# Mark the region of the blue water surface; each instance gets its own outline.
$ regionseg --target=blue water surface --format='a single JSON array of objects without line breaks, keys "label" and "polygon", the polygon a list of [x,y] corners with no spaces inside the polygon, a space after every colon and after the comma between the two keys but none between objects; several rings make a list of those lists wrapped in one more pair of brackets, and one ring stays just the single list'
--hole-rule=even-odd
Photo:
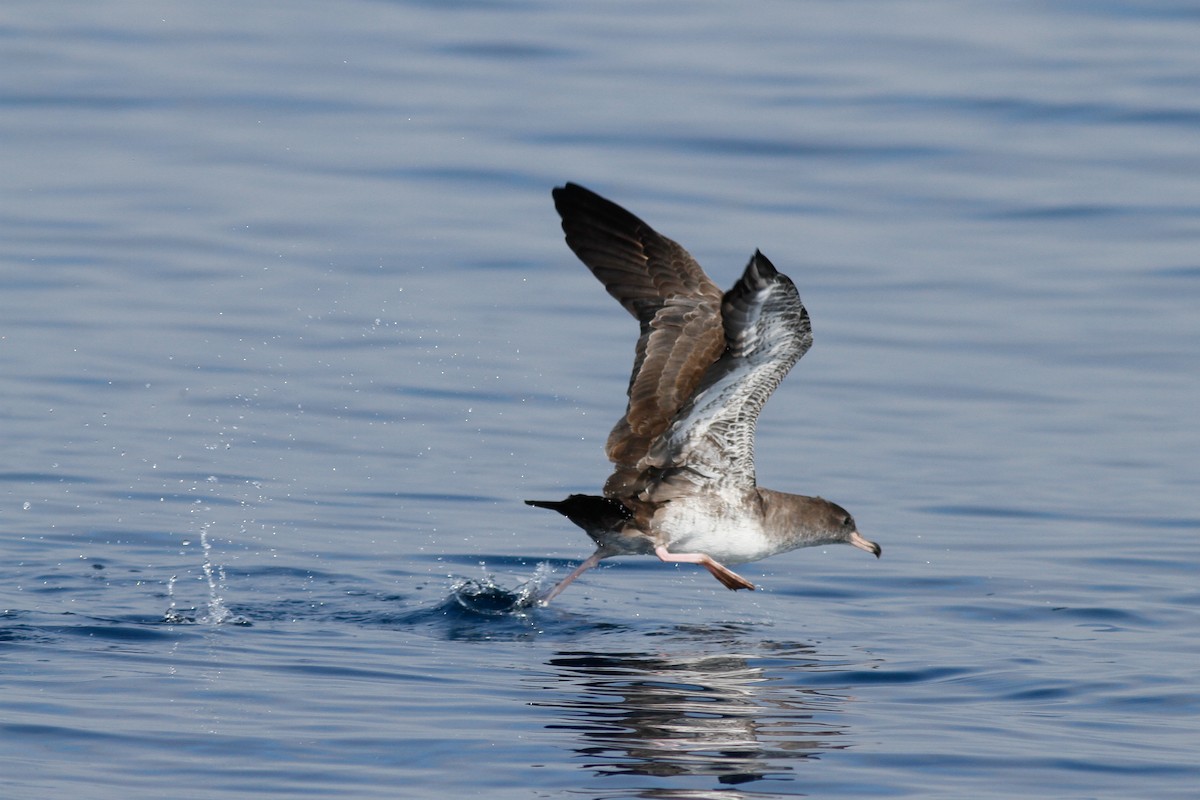
[{"label": "blue water surface", "polygon": [[[1200,481],[1200,18],[1187,3],[727,3],[115,2],[8,3],[0,25],[0,425],[0,794],[7,798],[591,797],[1192,798],[1200,781],[1200,590],[1197,575]],[[622,410],[636,326],[566,249],[548,191],[571,179],[612,197],[688,248],[727,287],[757,246],[798,283],[817,341],[768,405],[759,426],[758,475],[764,486],[828,497],[849,508],[884,558],[841,547],[803,550],[740,568],[762,591],[730,593],[697,568],[626,558],[592,572],[545,609],[528,603],[591,551],[581,531],[520,501],[598,489],[607,473],[602,441]]]}]

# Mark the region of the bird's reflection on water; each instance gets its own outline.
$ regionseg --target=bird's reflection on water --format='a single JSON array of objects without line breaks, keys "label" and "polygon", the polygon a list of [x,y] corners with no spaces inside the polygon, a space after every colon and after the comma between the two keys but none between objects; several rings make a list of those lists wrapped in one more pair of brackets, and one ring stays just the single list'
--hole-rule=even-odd
[{"label": "bird's reflection on water", "polygon": [[[837,719],[839,707],[849,698],[804,688],[803,671],[831,668],[807,646],[742,641],[727,628],[723,631],[676,629],[656,652],[561,652],[549,662],[558,677],[553,687],[564,699],[544,704],[563,709],[562,721],[549,727],[576,733],[579,742],[572,746],[583,759],[583,765],[601,775],[690,776],[714,779],[725,787],[767,779],[788,780],[797,762],[849,747],[847,726]],[[660,793],[667,788],[660,785],[653,796],[695,796]]]}]

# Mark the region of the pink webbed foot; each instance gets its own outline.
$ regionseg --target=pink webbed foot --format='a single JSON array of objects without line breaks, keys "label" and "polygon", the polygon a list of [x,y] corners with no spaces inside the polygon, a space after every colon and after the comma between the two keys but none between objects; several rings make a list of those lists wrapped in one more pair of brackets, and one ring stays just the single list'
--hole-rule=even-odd
[{"label": "pink webbed foot", "polygon": [[655,548],[656,555],[664,562],[696,563],[704,567],[719,581],[727,588],[731,590],[747,589],[751,590],[755,589],[754,584],[725,567],[706,554],[698,553],[673,554],[667,551],[664,546],[660,545]]}]

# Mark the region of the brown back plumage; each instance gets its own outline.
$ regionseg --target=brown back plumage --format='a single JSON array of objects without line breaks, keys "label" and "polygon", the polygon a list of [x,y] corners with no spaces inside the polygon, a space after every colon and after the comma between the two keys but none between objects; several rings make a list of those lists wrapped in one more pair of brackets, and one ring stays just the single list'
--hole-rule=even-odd
[{"label": "brown back plumage", "polygon": [[580,186],[570,183],[552,192],[568,245],[617,300],[639,321],[641,331],[629,384],[627,410],[609,435],[605,452],[617,468],[605,484],[606,496],[628,497],[640,477],[637,465],[694,392],[706,372],[726,346],[721,314],[722,292],[680,245],[661,235],[633,214]]}]

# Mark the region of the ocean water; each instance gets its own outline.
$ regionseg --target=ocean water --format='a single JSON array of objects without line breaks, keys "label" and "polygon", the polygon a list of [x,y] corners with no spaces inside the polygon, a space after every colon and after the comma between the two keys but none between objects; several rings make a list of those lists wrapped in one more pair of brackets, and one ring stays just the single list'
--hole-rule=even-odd
[{"label": "ocean water", "polygon": [[[0,714],[0,794],[7,798],[346,798],[1195,797],[1200,780],[1200,420],[1200,14],[1185,3],[604,3],[495,2],[92,3],[6,3],[0,20]],[[622,409],[636,326],[565,248],[548,192],[569,179],[606,194],[689,248],[721,286],[731,284],[756,246],[796,282],[812,316],[816,343],[768,404],[758,431],[758,475],[764,486],[826,496],[849,508],[884,558],[841,547],[800,550],[740,569],[761,591],[729,593],[699,569],[625,558],[588,574],[546,609],[522,603],[591,552],[580,530],[521,501],[596,490],[608,472],[601,444]]]}]

